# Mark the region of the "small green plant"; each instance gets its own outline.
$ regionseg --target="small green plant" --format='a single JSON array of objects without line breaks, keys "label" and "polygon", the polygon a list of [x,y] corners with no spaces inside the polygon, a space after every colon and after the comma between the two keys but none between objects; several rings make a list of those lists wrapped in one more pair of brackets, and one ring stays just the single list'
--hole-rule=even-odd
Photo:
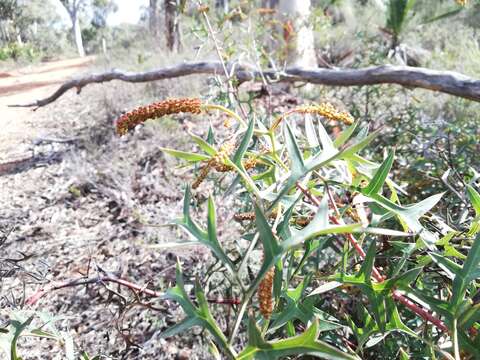
[{"label": "small green plant", "polygon": [[[200,152],[187,152],[170,149],[162,149],[200,171],[193,187],[200,191],[202,183],[215,178],[217,192],[223,188],[215,172],[231,172],[225,192],[235,197],[239,212],[234,218],[243,223],[242,241],[233,246],[218,236],[214,197],[208,197],[206,225],[193,218],[192,206],[203,206],[186,185],[182,217],[174,222],[196,242],[209,248],[217,263],[207,275],[193,282],[193,294],[187,289],[182,267],[177,264],[176,285],[166,292],[165,298],[176,301],[185,312],[185,318],[162,334],[166,337],[173,336],[195,326],[205,329],[213,340],[210,347],[213,354],[222,353],[233,359],[275,359],[305,354],[331,359],[384,358],[435,358],[464,359],[479,358],[480,338],[480,310],[478,302],[480,267],[480,194],[470,184],[465,191],[477,215],[468,221],[464,218],[455,225],[445,222],[431,211],[444,195],[436,194],[415,204],[403,204],[401,188],[389,175],[395,156],[394,149],[390,150],[382,163],[374,163],[360,154],[382,131],[370,132],[349,115],[324,104],[298,108],[281,115],[272,124],[245,118],[223,107],[204,103],[197,99],[178,99],[152,104],[122,116],[118,123],[118,132],[122,134],[148,119],[183,112],[196,114],[219,110],[238,120],[240,126],[232,128],[227,141],[215,143],[212,129],[207,140],[191,134],[192,141]],[[348,127],[333,139],[322,124],[323,120],[348,123]],[[210,305],[206,299],[212,288],[225,295],[223,305]],[[232,305],[233,315],[218,310],[217,306]],[[287,121],[298,114],[304,118],[304,124]],[[214,284],[211,279],[225,279]]]},{"label": "small green plant", "polygon": [[57,330],[56,323],[59,319],[45,313],[29,311],[15,310],[7,312],[8,318],[7,323],[0,328],[0,355],[3,351],[3,356],[7,356],[9,360],[22,360],[18,346],[18,342],[21,337],[31,337],[51,339],[59,343],[64,349],[65,359],[75,359],[73,340],[68,333]]},{"label": "small green plant", "polygon": [[416,0],[389,0],[387,6],[387,29],[391,31],[392,35],[391,49],[395,49],[399,45],[400,41],[400,36],[411,17],[411,13]]}]

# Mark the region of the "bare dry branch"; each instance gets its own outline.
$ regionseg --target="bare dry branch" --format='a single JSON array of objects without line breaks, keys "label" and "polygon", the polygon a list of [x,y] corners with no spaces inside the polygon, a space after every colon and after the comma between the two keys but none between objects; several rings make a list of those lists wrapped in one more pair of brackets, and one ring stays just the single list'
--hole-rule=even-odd
[{"label": "bare dry branch", "polygon": [[[35,304],[43,297],[49,293],[58,290],[71,287],[82,286],[90,284],[104,284],[110,282],[126,287],[138,294],[141,293],[149,297],[156,298],[163,298],[166,293],[153,290],[141,285],[119,278],[109,275],[104,276],[88,277],[84,277],[49,285],[39,288],[36,292],[26,299],[25,304],[31,306]],[[210,303],[228,305],[239,305],[241,300],[234,298],[230,299],[216,298],[214,299],[206,299]]]},{"label": "bare dry branch", "polygon": [[[396,84],[408,87],[432,90],[480,102],[480,81],[456,72],[446,71],[440,71],[424,68],[386,65],[357,69],[321,69],[289,68],[279,72],[271,70],[255,70],[252,66],[248,66],[230,63],[226,65],[229,73],[236,77],[240,82],[249,81],[262,81],[262,76],[270,82],[301,82],[332,86],[357,86],[381,84]],[[221,62],[198,62],[184,63],[169,67],[161,68],[145,72],[126,72],[115,69],[108,72],[93,74],[66,82],[49,97],[27,104],[9,105],[15,107],[41,107],[53,102],[70,89],[76,88],[78,94],[84,86],[94,83],[101,83],[114,80],[119,80],[136,83],[169,79],[198,74],[214,74],[220,76],[224,75],[224,70]]]},{"label": "bare dry branch", "polygon": [[10,175],[19,173],[24,172],[36,167],[49,165],[61,162],[65,154],[64,150],[60,151],[57,151],[46,154],[35,155],[33,156],[24,157],[20,159],[7,162],[3,163],[0,163],[0,176]]}]

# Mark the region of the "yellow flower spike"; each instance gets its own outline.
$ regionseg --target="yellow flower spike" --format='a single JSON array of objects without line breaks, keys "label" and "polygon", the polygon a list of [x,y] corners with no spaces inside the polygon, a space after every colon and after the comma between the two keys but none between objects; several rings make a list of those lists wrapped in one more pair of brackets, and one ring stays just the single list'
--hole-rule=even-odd
[{"label": "yellow flower spike", "polygon": [[288,116],[295,113],[302,114],[313,114],[321,116],[329,120],[342,122],[348,125],[350,125],[354,122],[354,118],[349,112],[345,111],[340,111],[333,106],[332,104],[328,103],[322,103],[318,105],[309,105],[303,106],[290,110],[286,112],[276,119],[270,130],[272,131],[276,129],[282,120]]}]

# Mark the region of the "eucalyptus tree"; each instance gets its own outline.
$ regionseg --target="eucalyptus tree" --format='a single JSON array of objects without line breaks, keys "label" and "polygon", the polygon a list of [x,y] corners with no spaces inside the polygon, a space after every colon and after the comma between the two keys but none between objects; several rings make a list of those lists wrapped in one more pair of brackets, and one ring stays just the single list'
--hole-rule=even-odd
[{"label": "eucalyptus tree", "polygon": [[84,57],[85,53],[81,31],[80,22],[80,12],[83,7],[86,6],[86,0],[59,0],[60,2],[66,10],[70,18],[72,25],[72,32],[79,57]]}]

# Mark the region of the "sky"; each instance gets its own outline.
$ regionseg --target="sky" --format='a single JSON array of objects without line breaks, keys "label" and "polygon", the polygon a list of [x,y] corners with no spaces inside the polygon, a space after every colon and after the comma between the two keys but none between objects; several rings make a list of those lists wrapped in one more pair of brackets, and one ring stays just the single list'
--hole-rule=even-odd
[{"label": "sky", "polygon": [[[117,5],[118,9],[117,11],[109,16],[107,20],[108,24],[112,26],[118,25],[123,23],[127,23],[134,24],[138,22],[141,14],[140,10],[142,6],[145,7],[149,5],[149,0],[114,0]],[[62,18],[65,23],[69,24],[69,19],[68,15],[66,11],[62,6],[59,1],[54,0],[53,2],[57,7]]]},{"label": "sky", "polygon": [[137,23],[140,17],[141,13],[140,9],[143,5],[144,7],[148,6],[148,0],[115,0],[118,7],[117,12],[109,16],[108,21],[108,25],[118,25],[122,23]]}]

